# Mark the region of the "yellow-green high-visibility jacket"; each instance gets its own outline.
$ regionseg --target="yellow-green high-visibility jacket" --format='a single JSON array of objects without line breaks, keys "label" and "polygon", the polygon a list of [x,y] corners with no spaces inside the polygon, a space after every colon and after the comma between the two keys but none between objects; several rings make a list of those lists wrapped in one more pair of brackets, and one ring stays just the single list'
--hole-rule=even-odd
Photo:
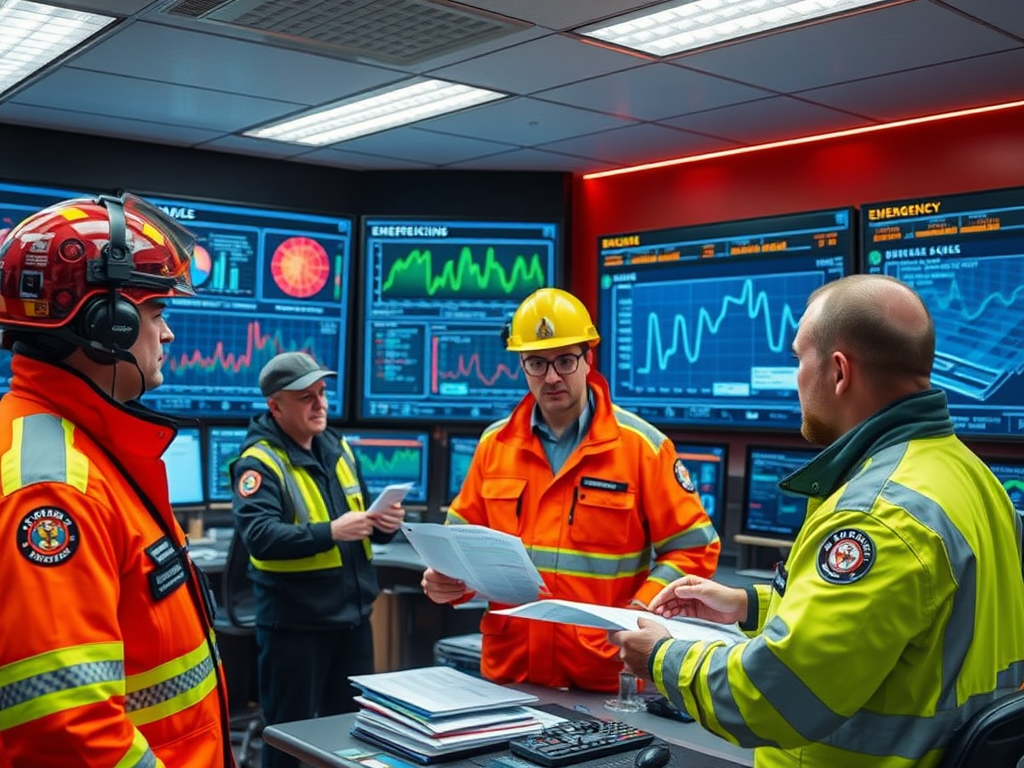
[{"label": "yellow-green high-visibility jacket", "polygon": [[953,435],[944,393],[934,389],[902,400],[858,426],[781,484],[787,490],[811,496],[807,516],[784,567],[778,569],[774,583],[750,588],[748,625],[757,624],[755,637],[732,647],[669,640],[659,643],[650,660],[652,676],[662,692],[712,731],[741,746],[754,747],[756,768],[795,766],[806,768],[929,768],[939,764],[952,731],[988,702],[1017,688],[1024,680],[1024,589],[1021,571],[1021,528],[1019,518],[998,479]]},{"label": "yellow-green high-visibility jacket", "polygon": [[256,619],[259,626],[296,629],[354,626],[367,619],[379,590],[372,559],[371,540],[382,544],[393,537],[375,529],[370,538],[353,542],[336,542],[331,538],[330,521],[348,512],[366,510],[366,494],[352,450],[340,434],[329,430],[315,437],[312,451],[304,451],[282,433],[268,412],[252,419],[240,458],[233,464],[233,511],[240,534],[250,554],[249,575],[256,592]]}]

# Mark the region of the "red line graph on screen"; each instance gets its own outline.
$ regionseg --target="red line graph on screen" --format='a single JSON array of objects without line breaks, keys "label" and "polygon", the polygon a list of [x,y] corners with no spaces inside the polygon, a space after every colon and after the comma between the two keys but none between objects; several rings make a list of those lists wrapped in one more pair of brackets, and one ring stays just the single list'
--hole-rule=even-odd
[{"label": "red line graph on screen", "polygon": [[466,379],[474,376],[487,386],[493,386],[500,378],[505,377],[513,381],[519,381],[519,369],[510,367],[500,362],[494,370],[493,375],[485,374],[482,369],[479,353],[472,353],[467,359],[462,354],[458,356],[456,370],[439,370],[438,374],[441,379],[453,380]]},{"label": "red line graph on screen", "polygon": [[168,360],[171,373],[181,375],[194,370],[209,373],[218,370],[236,374],[244,370],[258,369],[275,355],[285,351],[303,351],[317,358],[311,338],[297,343],[285,343],[280,330],[266,334],[262,332],[259,320],[248,321],[246,328],[244,351],[239,353],[227,351],[223,340],[217,341],[211,353],[205,355],[202,350],[197,349],[178,355],[172,355]]}]

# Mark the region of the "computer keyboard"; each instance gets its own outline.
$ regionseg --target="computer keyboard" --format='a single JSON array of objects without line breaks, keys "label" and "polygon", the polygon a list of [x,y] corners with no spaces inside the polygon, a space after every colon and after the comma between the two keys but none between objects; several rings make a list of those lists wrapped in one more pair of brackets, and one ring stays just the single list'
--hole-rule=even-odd
[{"label": "computer keyboard", "polygon": [[513,754],[548,768],[559,768],[630,750],[640,749],[650,743],[654,738],[652,734],[618,721],[570,720],[529,736],[509,741],[509,749]]}]

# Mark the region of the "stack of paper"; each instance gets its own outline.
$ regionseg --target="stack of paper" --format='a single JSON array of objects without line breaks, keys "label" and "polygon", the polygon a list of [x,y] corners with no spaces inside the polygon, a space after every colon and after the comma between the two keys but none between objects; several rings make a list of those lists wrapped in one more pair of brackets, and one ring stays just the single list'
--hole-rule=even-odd
[{"label": "stack of paper", "polygon": [[429,763],[502,747],[512,738],[537,732],[560,719],[526,706],[538,701],[537,697],[497,685],[446,666],[436,666],[370,675],[353,676],[349,680],[363,692],[355,699],[361,707],[351,732],[354,736],[422,763]]}]

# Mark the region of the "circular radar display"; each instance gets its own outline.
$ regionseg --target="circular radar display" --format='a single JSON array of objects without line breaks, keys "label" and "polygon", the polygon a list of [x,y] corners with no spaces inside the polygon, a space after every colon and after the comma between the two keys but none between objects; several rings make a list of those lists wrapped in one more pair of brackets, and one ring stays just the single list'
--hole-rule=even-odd
[{"label": "circular radar display", "polygon": [[190,275],[192,280],[193,286],[200,287],[206,284],[210,277],[212,272],[212,261],[209,252],[201,245],[197,243],[194,248],[190,264]]},{"label": "circular radar display", "polygon": [[307,298],[316,294],[326,285],[330,272],[329,256],[323,246],[315,240],[307,237],[296,236],[286,239],[275,249],[270,265],[272,277],[281,291],[290,296],[297,298]]}]

